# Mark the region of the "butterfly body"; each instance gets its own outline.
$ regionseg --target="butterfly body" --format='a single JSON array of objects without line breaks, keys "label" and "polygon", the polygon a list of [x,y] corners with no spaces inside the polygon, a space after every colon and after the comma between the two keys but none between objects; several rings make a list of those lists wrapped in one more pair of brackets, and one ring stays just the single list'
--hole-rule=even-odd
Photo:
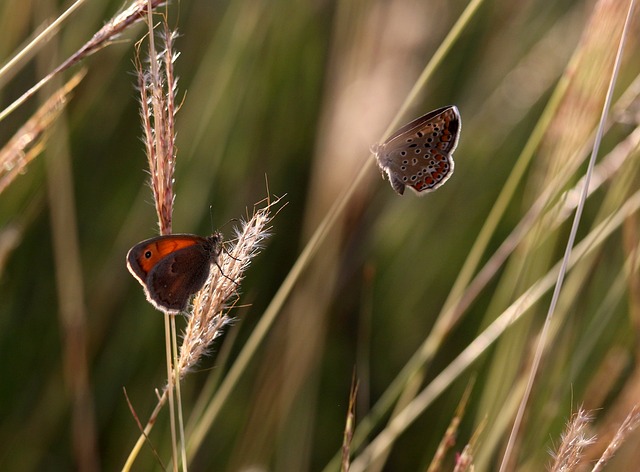
[{"label": "butterfly body", "polygon": [[456,106],[448,106],[433,111],[409,123],[398,130],[383,143],[373,146],[372,150],[376,157],[379,168],[387,175],[392,187],[398,194],[402,195],[407,185],[420,196],[439,188],[450,178],[454,170],[454,163],[452,155],[457,145],[461,128],[461,118]]},{"label": "butterfly body", "polygon": [[185,310],[190,297],[201,289],[209,276],[211,265],[216,263],[221,250],[222,235],[218,232],[208,237],[203,237],[187,234],[175,234],[155,237],[141,242],[130,249],[127,255],[127,266],[132,275],[140,282],[144,289],[148,300],[158,309],[168,313],[175,314]]}]

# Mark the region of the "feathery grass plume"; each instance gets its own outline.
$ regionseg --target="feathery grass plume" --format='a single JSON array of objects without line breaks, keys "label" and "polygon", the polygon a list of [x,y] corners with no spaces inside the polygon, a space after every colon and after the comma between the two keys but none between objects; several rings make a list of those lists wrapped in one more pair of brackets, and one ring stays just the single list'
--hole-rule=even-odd
[{"label": "feathery grass plume", "polygon": [[63,86],[52,95],[14,135],[0,151],[0,195],[18,175],[24,171],[28,163],[36,157],[43,150],[46,139],[46,132],[58,116],[63,108],[67,103],[71,92],[80,82],[86,73],[82,71],[75,75]]},{"label": "feathery grass plume", "polygon": [[173,52],[173,43],[178,34],[174,31],[170,31],[165,20],[160,37],[165,48],[157,54],[153,45],[153,37],[149,36],[151,56],[147,58],[148,67],[143,67],[140,58],[140,43],[137,44],[135,64],[138,75],[138,86],[140,94],[140,114],[144,132],[143,141],[145,145],[149,168],[150,177],[161,234],[170,234],[172,227],[172,217],[174,197],[173,188],[176,155],[175,138],[175,115],[178,110],[175,105],[177,89],[177,80],[174,75],[173,65],[178,56]]},{"label": "feathery grass plume", "polygon": [[359,385],[359,382],[356,378],[354,369],[352,376],[352,381],[350,389],[348,408],[343,437],[342,450],[341,472],[347,472],[349,469],[350,463],[351,443],[356,420],[355,413],[356,402]]},{"label": "feathery grass plume", "polygon": [[222,250],[217,262],[218,270],[212,270],[202,290],[195,296],[188,323],[180,350],[180,356],[178,362],[178,371],[182,377],[199,362],[202,357],[206,355],[213,341],[222,334],[222,329],[233,320],[229,316],[229,311],[235,304],[238,294],[238,288],[253,258],[259,254],[265,240],[269,235],[272,208],[281,201],[282,196],[272,202],[268,200],[265,207],[253,210],[253,215],[247,221],[241,220],[241,229],[236,231],[235,244],[229,249]]},{"label": "feathery grass plume", "polygon": [[[222,251],[217,262],[218,270],[212,270],[202,290],[195,295],[188,323],[180,350],[180,355],[175,365],[173,376],[182,378],[207,354],[213,341],[222,334],[222,328],[232,321],[227,312],[236,304],[232,297],[237,296],[238,287],[251,261],[260,251],[263,242],[269,235],[272,208],[281,201],[282,196],[272,202],[268,200],[265,207],[254,211],[252,216],[246,221],[241,222],[242,229],[238,231],[236,241],[231,249]],[[130,453],[123,470],[130,470],[140,450],[157,419],[158,414],[172,392],[168,388],[172,383],[173,378],[169,378],[169,382],[160,396],[156,406],[136,443]]]},{"label": "feathery grass plume", "polygon": [[[475,378],[467,387],[459,403],[454,416],[452,417],[445,433],[441,439],[435,454],[426,472],[436,472],[441,470],[443,461],[446,455],[448,450],[456,444],[456,437],[459,430],[459,426],[466,409],[475,380]],[[471,444],[475,443],[476,434]],[[470,447],[470,445],[466,445],[465,450]]]},{"label": "feathery grass plume", "polygon": [[[171,234],[174,197],[173,188],[176,156],[175,137],[175,125],[177,81],[174,75],[173,66],[177,56],[173,51],[173,42],[177,34],[170,30],[165,15],[162,18],[159,36],[164,48],[158,53],[155,42],[155,31],[151,9],[147,9],[148,37],[148,52],[147,62],[144,67],[140,58],[141,41],[137,43],[134,61],[138,76],[138,87],[140,94],[140,115],[144,132],[143,140],[149,166],[150,180],[161,235]],[[167,388],[169,401],[174,471],[178,471],[178,429],[181,448],[181,461],[183,470],[187,470],[187,464],[184,435],[181,394],[179,381],[174,384],[176,377],[174,372],[177,354],[177,341],[175,317],[164,309],[167,372],[168,384]]]},{"label": "feathery grass plume", "polygon": [[592,472],[598,472],[602,470],[604,466],[614,455],[621,446],[623,442],[627,437],[630,434],[637,428],[640,423],[640,407],[637,403],[632,409],[618,429],[615,435],[602,455],[592,470]]},{"label": "feathery grass plume", "polygon": [[595,442],[595,436],[589,436],[587,429],[592,420],[592,416],[580,407],[570,420],[561,436],[561,442],[556,453],[551,452],[554,462],[549,470],[552,472],[568,472],[574,470],[580,462],[585,448]]},{"label": "feathery grass plume", "polygon": [[453,472],[474,472],[475,468],[473,461],[472,445],[466,445],[463,450],[456,459],[456,463]]}]

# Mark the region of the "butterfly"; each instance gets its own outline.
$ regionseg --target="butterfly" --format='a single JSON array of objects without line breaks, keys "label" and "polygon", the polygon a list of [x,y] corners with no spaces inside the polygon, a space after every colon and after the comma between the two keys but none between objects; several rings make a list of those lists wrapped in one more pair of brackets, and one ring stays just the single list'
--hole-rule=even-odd
[{"label": "butterfly", "polygon": [[402,195],[407,185],[419,195],[424,195],[441,187],[451,176],[454,170],[454,163],[452,155],[458,143],[461,127],[461,119],[457,106],[447,106],[430,112],[402,127],[381,144],[373,145],[372,149],[381,172],[386,173],[392,187],[398,194]]},{"label": "butterfly", "polygon": [[188,234],[176,234],[154,237],[141,242],[132,247],[129,251],[126,258],[128,269],[143,287],[148,301],[159,310],[171,314],[176,314],[185,310],[190,297],[203,287],[209,275],[212,264],[217,264],[222,248],[222,233],[216,232],[210,236],[204,237]]}]

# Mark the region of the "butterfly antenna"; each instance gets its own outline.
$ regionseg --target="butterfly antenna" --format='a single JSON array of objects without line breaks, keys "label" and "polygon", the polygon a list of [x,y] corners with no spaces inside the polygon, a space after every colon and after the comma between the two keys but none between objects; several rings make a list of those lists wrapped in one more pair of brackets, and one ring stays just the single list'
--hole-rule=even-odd
[{"label": "butterfly antenna", "polygon": [[214,229],[213,220],[212,210],[212,206],[210,203],[209,207],[210,213],[210,226],[212,230],[212,232],[214,232],[213,227]]}]

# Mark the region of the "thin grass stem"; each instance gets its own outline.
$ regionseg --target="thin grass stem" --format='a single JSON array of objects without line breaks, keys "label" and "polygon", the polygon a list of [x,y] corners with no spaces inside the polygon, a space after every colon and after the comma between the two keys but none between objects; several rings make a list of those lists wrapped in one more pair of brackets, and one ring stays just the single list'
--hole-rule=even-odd
[{"label": "thin grass stem", "polygon": [[[559,261],[541,278],[528,289],[489,325],[400,412],[388,424],[385,428],[358,456],[352,463],[350,472],[359,472],[364,470],[391,446],[397,437],[437,398],[474,362],[512,325],[522,318],[534,304],[549,290],[554,286],[562,261]],[[568,269],[601,246],[614,230],[618,229],[626,219],[640,209],[640,190],[630,197],[612,217],[598,225],[575,247],[569,260]]]},{"label": "thin grass stem", "polygon": [[173,359],[173,364],[175,367],[175,385],[176,399],[178,418],[178,427],[180,450],[180,454],[182,466],[182,470],[186,472],[188,470],[188,466],[186,454],[185,437],[183,415],[183,408],[181,392],[181,379],[180,366],[178,354],[178,347],[177,331],[175,319],[177,317],[173,316],[171,318],[171,325],[172,341],[171,343]]},{"label": "thin grass stem", "polygon": [[165,312],[164,314],[165,336],[165,348],[167,371],[167,377],[168,381],[167,388],[169,402],[170,422],[172,449],[172,462],[174,472],[178,472],[178,457],[176,431],[175,406],[174,389],[174,376],[171,352],[172,354],[171,344],[172,340],[171,325],[171,315]]},{"label": "thin grass stem", "polygon": [[630,0],[629,5],[614,64],[599,123],[587,169],[586,175],[582,183],[582,191],[575,214],[550,304],[535,352],[524,394],[520,403],[501,463],[500,472],[505,472],[510,461],[516,439],[519,433],[526,408],[548,339],[548,334],[566,273],[589,190],[589,186],[610,108],[612,101],[613,93],[617,80],[623,52],[628,33],[628,29],[631,21],[635,0]]}]

